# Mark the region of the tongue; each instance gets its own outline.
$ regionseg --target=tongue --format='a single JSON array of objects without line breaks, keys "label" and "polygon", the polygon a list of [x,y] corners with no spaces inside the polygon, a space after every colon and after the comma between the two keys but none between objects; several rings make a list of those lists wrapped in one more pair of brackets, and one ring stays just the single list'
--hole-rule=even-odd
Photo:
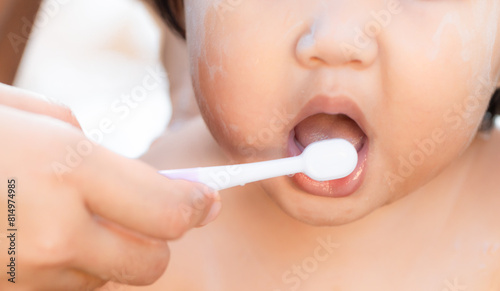
[{"label": "tongue", "polygon": [[318,115],[311,116],[299,123],[295,128],[295,136],[300,145],[304,147],[314,142],[327,139],[337,138],[341,138],[351,142],[358,152],[362,148],[365,137],[364,133],[354,120],[343,114],[332,115],[324,114],[316,114]]}]

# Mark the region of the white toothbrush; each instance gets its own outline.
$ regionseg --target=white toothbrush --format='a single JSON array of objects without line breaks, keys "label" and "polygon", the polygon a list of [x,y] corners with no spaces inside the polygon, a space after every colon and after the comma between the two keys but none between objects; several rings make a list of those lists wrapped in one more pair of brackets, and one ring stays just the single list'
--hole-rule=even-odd
[{"label": "white toothbrush", "polygon": [[289,175],[301,172],[313,179],[319,181],[324,181],[338,179],[348,176],[355,168],[357,164],[358,158],[357,152],[353,145],[344,139],[330,139],[312,143],[306,147],[302,154],[298,156],[274,160],[252,163],[225,166],[205,167],[160,171],[159,173],[171,179],[182,179],[205,184],[215,190],[221,190],[257,181],[280,176]]}]

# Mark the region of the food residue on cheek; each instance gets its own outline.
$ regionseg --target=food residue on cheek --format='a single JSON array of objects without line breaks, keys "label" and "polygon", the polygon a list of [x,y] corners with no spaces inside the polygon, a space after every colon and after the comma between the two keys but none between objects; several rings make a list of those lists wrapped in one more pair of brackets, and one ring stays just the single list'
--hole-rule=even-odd
[{"label": "food residue on cheek", "polygon": [[469,61],[471,57],[470,47],[468,46],[472,38],[472,32],[464,27],[461,22],[460,16],[458,12],[448,12],[443,18],[436,31],[432,39],[433,45],[432,51],[429,52],[429,57],[431,61],[435,61],[439,53],[441,48],[441,44],[443,40],[443,36],[445,29],[451,26],[456,30],[460,37],[462,45],[462,49],[461,53],[462,59],[465,62]]},{"label": "food residue on cheek", "polygon": [[219,45],[215,38],[217,34],[217,18],[215,8],[221,0],[209,1],[185,0],[186,31],[187,42],[193,88],[202,114],[208,123],[213,123],[216,114],[211,106],[213,102],[210,94],[217,91],[217,77],[223,73],[222,61],[220,55],[216,54],[217,50],[221,53]]},{"label": "food residue on cheek", "polygon": [[475,136],[474,132],[482,116],[495,87],[494,74],[491,63],[494,59],[494,47],[498,32],[498,23],[500,14],[498,1],[474,1],[468,4],[466,9],[446,13],[437,27],[432,39],[433,47],[428,53],[429,60],[434,61],[438,58],[451,58],[452,53],[451,48],[459,48],[457,59],[460,63],[460,56],[463,64],[458,67],[462,72],[449,72],[455,75],[456,80],[461,82],[467,86],[467,93],[453,105],[458,108],[463,108],[466,112],[461,118],[465,132],[471,132],[467,144],[469,144]]},{"label": "food residue on cheek", "polygon": [[499,17],[500,14],[498,1],[478,0],[470,3],[467,8],[461,11],[454,11],[446,13],[439,24],[432,38],[432,47],[428,53],[428,58],[432,61],[436,60],[440,54],[445,56],[450,53],[440,51],[445,47],[446,37],[452,32],[457,34],[461,46],[460,51],[461,58],[464,63],[473,62],[474,73],[483,76],[490,76],[491,72],[491,63],[494,51],[494,46],[496,41]]},{"label": "food residue on cheek", "polygon": [[482,116],[496,87],[495,76],[496,72],[494,72],[492,66],[495,54],[494,47],[497,39],[500,10],[499,2],[494,0],[490,1],[488,0],[480,1],[473,1],[471,9],[473,22],[472,24],[476,39],[474,41],[476,46],[474,52],[476,59],[471,65],[473,69],[473,74],[468,83],[469,91],[469,95],[467,100],[474,99],[478,102],[484,103],[483,106],[479,106],[479,112],[472,112],[478,115]]},{"label": "food residue on cheek", "polygon": [[[187,33],[187,40],[190,62],[190,67],[193,80],[193,84],[196,93],[201,94],[200,82],[209,80],[213,82],[218,74],[222,74],[224,70],[222,64],[222,57],[223,51],[219,41],[217,41],[218,29],[221,26],[217,24],[217,14],[216,8],[220,0],[210,1],[196,1],[192,0],[185,2],[186,27]],[[208,76],[200,72],[200,68],[207,68]]]}]

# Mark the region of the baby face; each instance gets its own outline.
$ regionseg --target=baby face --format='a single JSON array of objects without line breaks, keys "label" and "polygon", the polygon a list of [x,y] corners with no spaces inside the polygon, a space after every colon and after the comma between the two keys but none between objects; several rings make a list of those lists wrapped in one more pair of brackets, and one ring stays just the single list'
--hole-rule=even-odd
[{"label": "baby face", "polygon": [[248,162],[293,156],[301,153],[303,148],[314,141],[330,138],[343,138],[353,143],[358,152],[358,166],[352,174],[339,180],[318,183],[302,174],[261,181],[261,186],[286,213],[299,220],[316,225],[336,225],[356,220],[426,184],[466,150],[474,138],[491,96],[500,79],[500,0],[449,1],[445,0],[285,1],[215,0],[187,0],[185,4],[187,38],[194,86],[202,114],[211,132],[224,151],[236,162]]}]

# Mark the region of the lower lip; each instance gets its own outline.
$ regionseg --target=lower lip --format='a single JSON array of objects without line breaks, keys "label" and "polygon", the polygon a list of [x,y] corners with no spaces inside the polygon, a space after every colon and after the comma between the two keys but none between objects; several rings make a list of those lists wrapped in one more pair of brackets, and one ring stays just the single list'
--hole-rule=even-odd
[{"label": "lower lip", "polygon": [[[363,147],[358,152],[358,162],[354,171],[348,176],[340,179],[320,182],[312,179],[302,173],[298,173],[294,175],[291,178],[296,185],[301,189],[306,192],[313,195],[327,197],[338,198],[350,196],[352,194],[360,187],[363,181],[369,145],[367,140],[363,143]],[[293,133],[288,143],[288,156],[298,156],[301,152],[296,143]]]}]

